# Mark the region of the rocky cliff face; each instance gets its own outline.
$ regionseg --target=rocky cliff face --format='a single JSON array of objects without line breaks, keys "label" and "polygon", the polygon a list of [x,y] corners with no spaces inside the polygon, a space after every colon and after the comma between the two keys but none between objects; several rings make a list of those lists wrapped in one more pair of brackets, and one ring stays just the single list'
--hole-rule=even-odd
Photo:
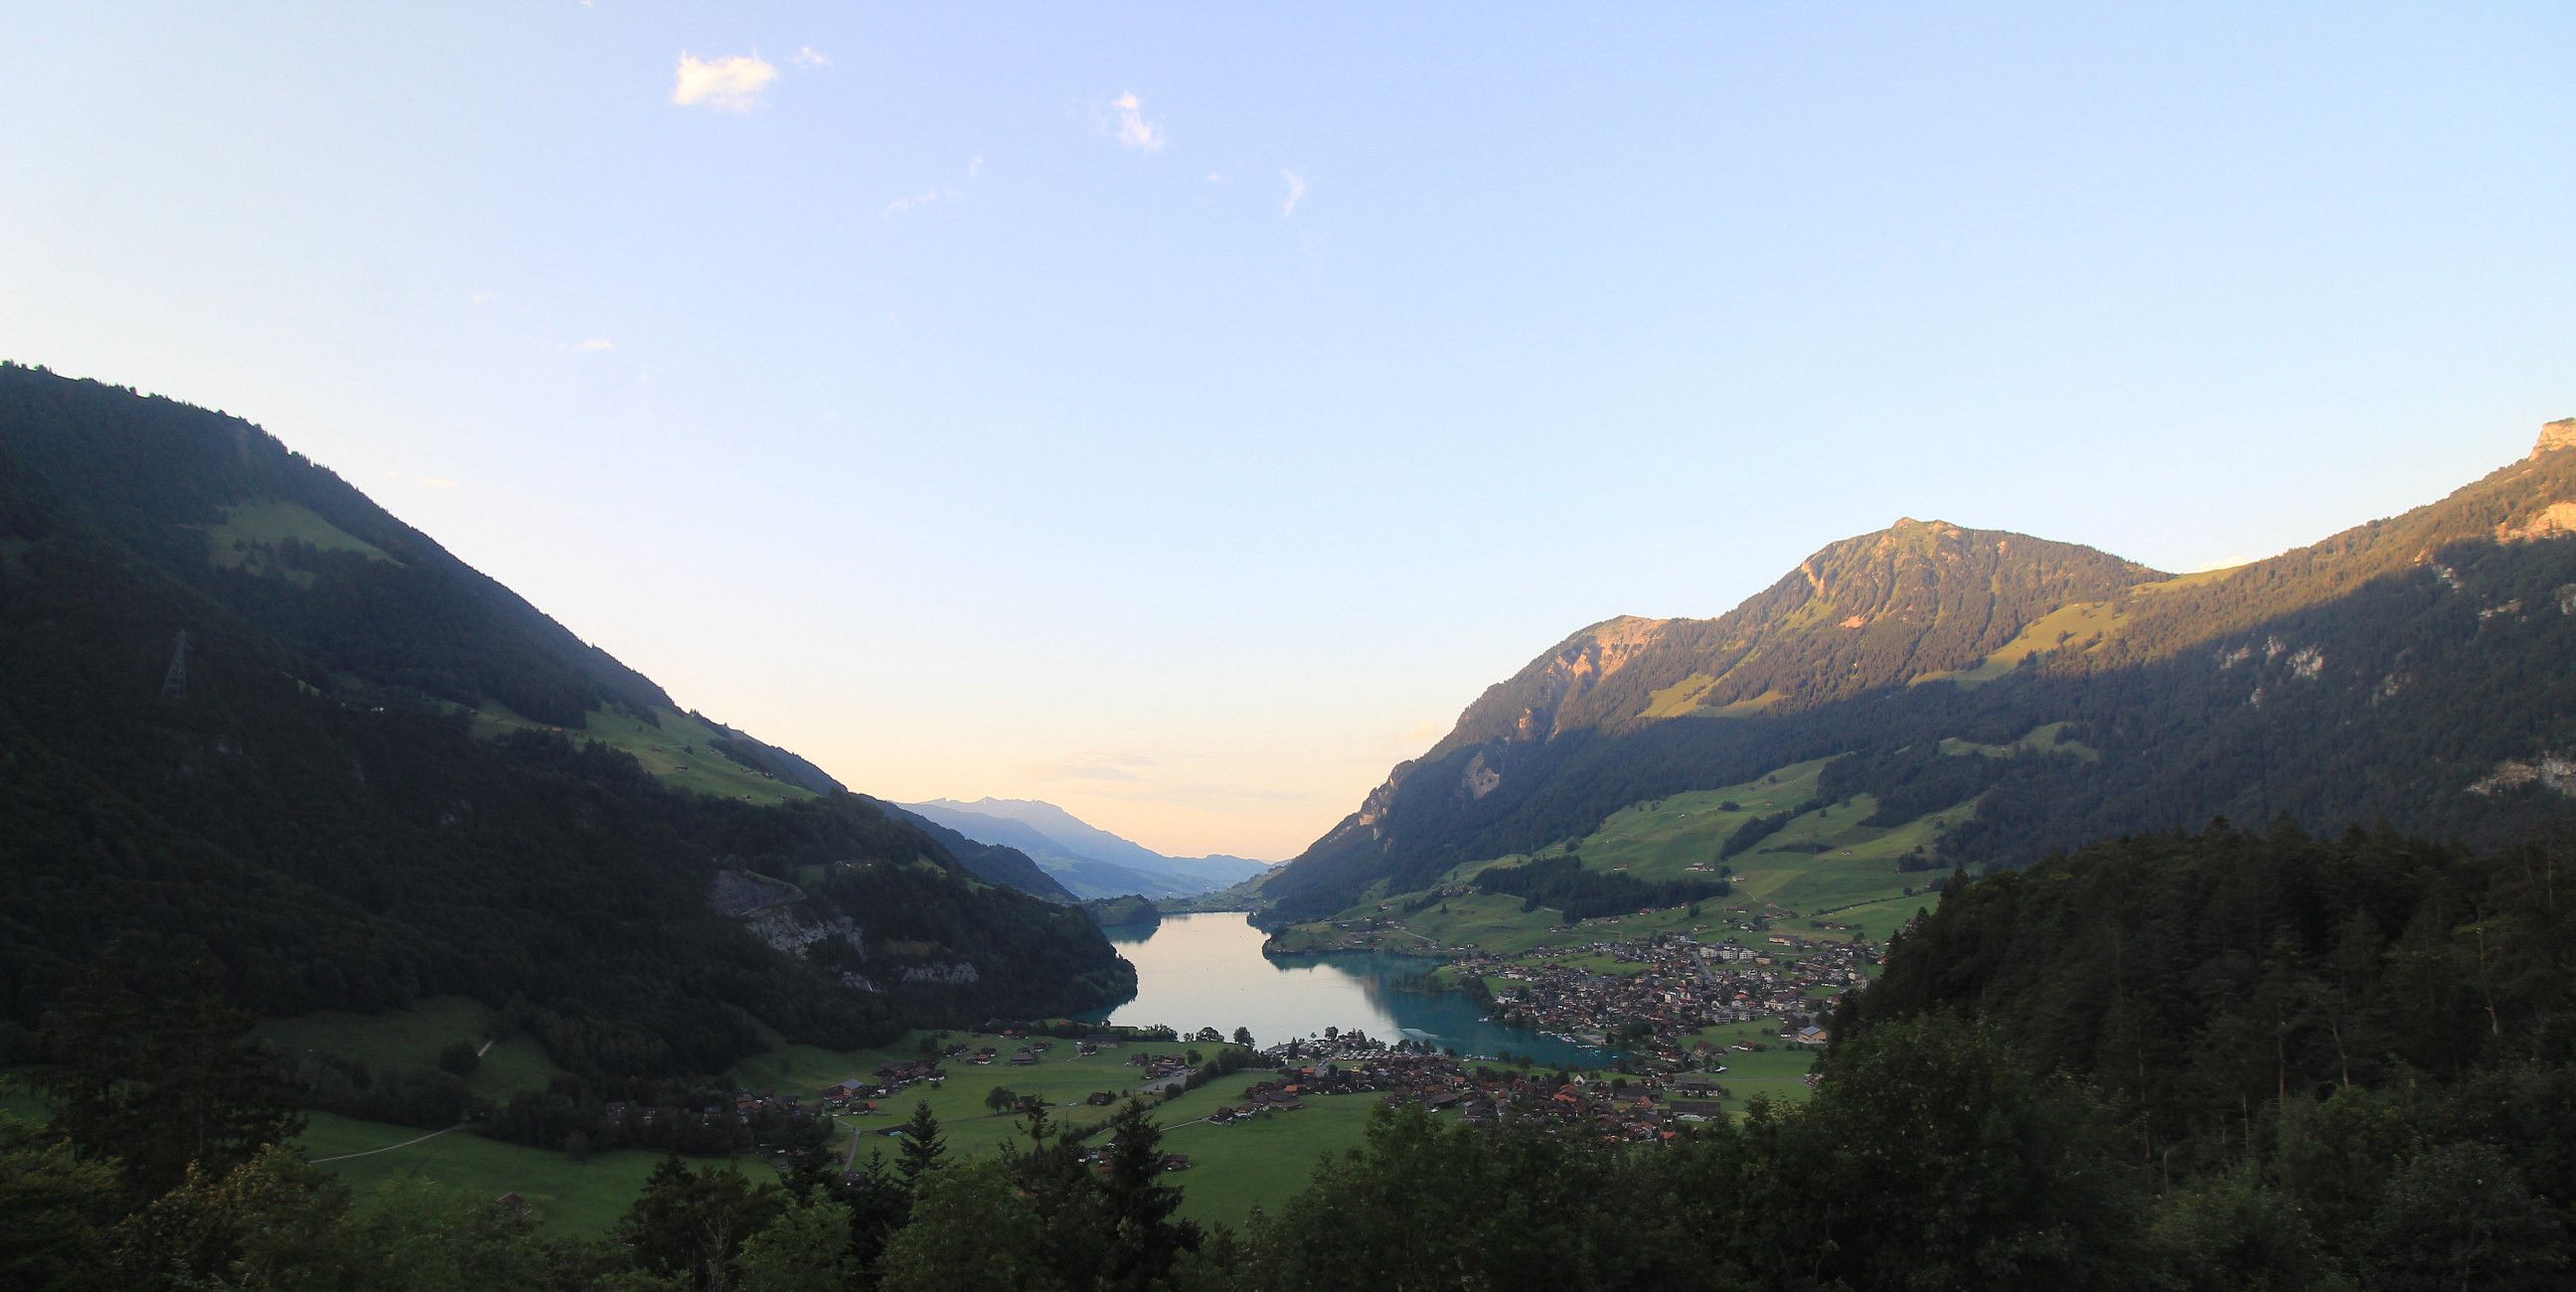
[{"label": "rocky cliff face", "polygon": [[2568,418],[2544,424],[2537,442],[2530,456],[2534,458],[2561,449],[2576,447],[2576,418]]}]

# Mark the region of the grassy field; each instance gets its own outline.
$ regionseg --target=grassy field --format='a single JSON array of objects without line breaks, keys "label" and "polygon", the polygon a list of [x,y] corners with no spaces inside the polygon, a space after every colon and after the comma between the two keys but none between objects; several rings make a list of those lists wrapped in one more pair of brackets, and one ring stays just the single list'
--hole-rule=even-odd
[{"label": "grassy field", "polygon": [[[1327,921],[1280,931],[1278,947],[1288,951],[1345,945],[1354,935],[1332,925],[1390,921],[1365,935],[1389,949],[1471,948],[1505,954],[1673,933],[1722,935],[1733,922],[1759,917],[1789,921],[1786,927],[1811,937],[1883,940],[1932,899],[1921,894],[1935,874],[1898,872],[1896,862],[1974,812],[1973,801],[1889,828],[1861,824],[1877,807],[1868,795],[1802,813],[1750,851],[1720,861],[1724,842],[1748,821],[1812,802],[1826,758],[1781,768],[1745,783],[1638,803],[1615,813],[1574,846],[1588,868],[1627,874],[1646,882],[1718,876],[1721,867],[1731,871],[1732,893],[1701,902],[1698,916],[1678,907],[1564,925],[1553,910],[1523,912],[1518,898],[1454,892],[1417,911],[1406,911],[1422,894],[1371,894]],[[2081,756],[2092,752],[2063,737],[2063,724],[2050,723],[2015,744]],[[1530,859],[1516,856],[1466,863],[1447,872],[1433,891],[1463,887],[1481,869]],[[1805,927],[1813,919],[1857,926],[1858,934]],[[1961,755],[1986,751],[1986,746],[1962,746]],[[1543,857],[1563,852],[1560,846],[1533,855]]]},{"label": "grassy field", "polygon": [[[492,1011],[467,997],[431,997],[407,1011],[377,1015],[328,1011],[260,1023],[254,1033],[291,1055],[313,1050],[362,1059],[377,1067],[423,1071],[434,1070],[440,1049],[460,1041],[480,1046],[492,1038]],[[522,1090],[542,1090],[559,1071],[534,1039],[522,1036],[491,1044],[466,1084],[478,1097],[500,1101]]]},{"label": "grassy field", "polygon": [[2090,762],[2099,761],[2099,752],[2079,741],[2067,738],[2064,733],[2069,723],[2056,722],[2041,725],[2009,744],[1980,744],[1957,738],[1946,738],[1939,743],[1940,753],[1955,756],[1971,754],[1988,757],[2004,757],[2023,752],[2062,753]]},{"label": "grassy field", "polygon": [[1197,1091],[1157,1114],[1166,1128],[1165,1148],[1189,1156],[1192,1169],[1165,1177],[1184,1191],[1179,1215],[1206,1225],[1221,1223],[1240,1227],[1256,1206],[1275,1212],[1286,1199],[1307,1186],[1319,1158],[1359,1147],[1371,1112],[1383,1099],[1374,1093],[1306,1098],[1301,1112],[1269,1112],[1226,1127],[1187,1121],[1220,1104],[1239,1104],[1242,1087],[1266,1075],[1248,1072]]},{"label": "grassy field", "polygon": [[578,739],[605,744],[633,755],[649,774],[680,787],[725,798],[768,804],[813,796],[809,790],[765,776],[724,757],[712,743],[723,734],[707,722],[673,710],[657,710],[658,727],[617,709],[593,709],[581,729],[560,729],[529,720],[489,697],[472,715],[476,730],[486,736],[517,729],[560,730]]},{"label": "grassy field", "polygon": [[1801,1078],[1813,1068],[1817,1054],[1803,1047],[1781,1045],[1776,1023],[1760,1022],[1709,1028],[1683,1037],[1685,1047],[1701,1039],[1720,1046],[1741,1042],[1765,1044],[1768,1048],[1754,1052],[1730,1052],[1718,1061],[1729,1069],[1718,1078],[1728,1088],[1727,1109],[1738,1113],[1757,1096],[1779,1102],[1803,1102],[1813,1094]]},{"label": "grassy field", "polygon": [[2092,650],[2121,635],[2128,617],[2106,602],[2068,604],[2030,623],[2014,639],[1968,668],[1927,673],[1910,679],[1910,685],[1946,681],[1972,687],[2001,678],[2020,666],[2028,656],[2068,647],[2083,651]]},{"label": "grassy field", "polygon": [[[1521,899],[1498,895],[1480,894],[1445,898],[1439,906],[1402,917],[1402,928],[1376,931],[1389,951],[1402,951],[1411,947],[1479,950],[1503,955],[1541,949],[1583,947],[1597,941],[1636,940],[1660,933],[1723,934],[1728,919],[1721,901],[1711,900],[1695,918],[1684,906],[1563,925],[1554,911],[1521,912]],[[1320,923],[1280,930],[1275,948],[1286,953],[1333,949],[1347,944],[1352,935]],[[1355,908],[1337,919],[1362,918]]]},{"label": "grassy field", "polygon": [[[324,1169],[333,1172],[363,1198],[392,1180],[420,1181],[492,1198],[515,1191],[532,1204],[550,1231],[580,1235],[605,1234],[632,1203],[662,1154],[638,1148],[595,1153],[586,1163],[575,1163],[564,1153],[501,1143],[458,1130],[421,1141],[424,1130],[351,1120],[317,1111],[296,1143]],[[746,1157],[740,1166],[757,1181],[767,1166]]]},{"label": "grassy field", "polygon": [[[1269,1077],[1265,1071],[1246,1069],[1153,1107],[1156,1121],[1167,1129],[1167,1148],[1192,1158],[1193,1168],[1168,1178],[1185,1193],[1182,1215],[1206,1223],[1241,1224],[1255,1205],[1272,1207],[1305,1185],[1317,1154],[1358,1145],[1375,1095],[1309,1099],[1307,1109],[1220,1128],[1201,1121],[1217,1107],[1240,1104],[1244,1088]],[[991,1154],[1018,1138],[1018,1119],[992,1114],[982,1102],[994,1086],[1045,1097],[1059,1122],[1080,1127],[1105,1120],[1112,1110],[1081,1103],[1094,1090],[1133,1091],[1140,1071],[1127,1062],[1135,1054],[1179,1054],[1195,1047],[1208,1057],[1230,1047],[1165,1043],[1126,1046],[1090,1056],[1075,1056],[1070,1041],[1059,1041],[1037,1067],[975,1066],[949,1061],[942,1089],[914,1086],[888,1102],[882,1116],[848,1118],[862,1136],[860,1155],[880,1148],[891,1156],[892,1144],[870,1142],[901,1125],[917,1102],[929,1101],[953,1150],[960,1154]],[[730,1075],[748,1087],[813,1094],[844,1077],[863,1074],[892,1059],[917,1058],[918,1033],[886,1049],[834,1052],[807,1046],[784,1046],[738,1065]],[[1012,1041],[957,1033],[948,1041],[995,1045],[1007,1056]]]},{"label": "grassy field", "polygon": [[[298,540],[324,551],[354,552],[369,559],[399,564],[391,555],[341,530],[317,514],[298,504],[278,500],[239,505],[228,509],[225,521],[207,529],[209,557],[218,566],[259,570],[270,561],[267,550],[286,540]],[[313,577],[308,571],[285,571],[289,577],[309,587]]]},{"label": "grassy field", "polygon": [[[1128,1062],[1137,1055],[1185,1055],[1195,1048],[1206,1060],[1237,1047],[1176,1042],[1126,1045],[1079,1057],[1072,1041],[1056,1039],[1034,1067],[1012,1067],[1002,1060],[983,1067],[952,1059],[945,1062],[949,1078],[937,1089],[917,1085],[902,1092],[877,1116],[850,1118],[862,1130],[890,1131],[909,1115],[916,1103],[927,1100],[959,1151],[991,1151],[1012,1137],[1013,1118],[994,1115],[982,1101],[996,1086],[1044,1098],[1058,1122],[1078,1127],[1105,1120],[1112,1109],[1087,1105],[1084,1100],[1097,1090],[1123,1096],[1141,1085],[1142,1069]],[[915,1032],[894,1045],[878,1049],[832,1051],[810,1046],[784,1045],[741,1062],[728,1075],[746,1089],[817,1096],[823,1088],[847,1078],[867,1075],[884,1063],[919,1059],[918,1041],[931,1034]],[[950,1032],[946,1042],[996,1047],[1005,1058],[1021,1043],[1014,1039]],[[1229,1077],[1210,1089],[1228,1085]]]},{"label": "grassy field", "polygon": [[[323,1164],[364,1196],[390,1179],[422,1180],[496,1196],[515,1190],[536,1205],[552,1226],[580,1233],[603,1233],[630,1204],[659,1155],[647,1150],[606,1151],[579,1165],[557,1152],[501,1144],[462,1131],[412,1143],[427,1132],[316,1113],[299,1144],[315,1159],[386,1149]],[[888,1103],[880,1115],[843,1117],[861,1159],[872,1151],[893,1152],[885,1133],[897,1128],[921,1099],[930,1102],[954,1154],[989,1155],[1018,1138],[1017,1119],[992,1114],[981,1101],[995,1085],[1046,1098],[1058,1123],[1077,1127],[1105,1120],[1112,1109],[1082,1105],[1093,1090],[1131,1091],[1141,1072],[1124,1061],[1137,1053],[1183,1053],[1195,1047],[1208,1057],[1227,1047],[1168,1044],[1126,1047],[1075,1057],[1071,1041],[1059,1041],[1037,1067],[947,1065],[951,1076],[936,1090],[916,1086]],[[1256,1201],[1273,1203],[1302,1185],[1312,1155],[1301,1150],[1285,1165],[1266,1152],[1228,1151],[1226,1144],[1291,1142],[1306,1133],[1293,1124],[1283,1132],[1248,1126],[1250,1140],[1218,1142],[1198,1169],[1171,1177],[1192,1198],[1190,1214],[1238,1223]],[[916,1036],[879,1050],[830,1051],[808,1046],[785,1046],[739,1065],[731,1075],[748,1088],[818,1095],[821,1088],[894,1059],[914,1057]],[[1239,1102],[1242,1089],[1265,1075],[1248,1070],[1156,1107],[1156,1119],[1169,1127],[1202,1118],[1216,1107]],[[1318,1147],[1357,1143],[1359,1121],[1310,1109],[1302,1126],[1325,1132]],[[427,1044],[434,1029],[419,1019],[395,1042],[361,1028],[357,1039],[390,1046]],[[330,1020],[306,1024],[302,1034],[348,1040],[345,1022]],[[1014,1041],[957,1033],[950,1040],[1010,1048]],[[769,1160],[748,1155],[736,1161],[757,1179]],[[1239,1128],[1187,1127],[1191,1138]],[[1202,1156],[1182,1141],[1172,1150]]]},{"label": "grassy field", "polygon": [[[2130,617],[2112,602],[2087,602],[2065,605],[2027,625],[2016,637],[1969,668],[1928,673],[1912,678],[1909,685],[1945,681],[1972,686],[2002,678],[2021,665],[2027,656],[2063,649],[2089,653],[2119,639],[2125,631]],[[2150,596],[2225,579],[2243,567],[2198,572],[2135,586],[2128,590],[2135,596]]]},{"label": "grassy field", "polygon": [[[632,1202],[661,1154],[641,1149],[599,1153],[585,1164],[575,1164],[562,1153],[499,1143],[462,1131],[436,1135],[420,1129],[360,1121],[316,1111],[306,1113],[307,1129],[293,1143],[363,1199],[391,1180],[423,1181],[493,1199],[514,1190],[530,1201],[552,1230],[579,1235],[605,1234]],[[29,1121],[47,1122],[53,1114],[47,1101],[25,1089],[22,1073],[0,1074],[0,1110]],[[744,1158],[744,1170],[764,1170],[763,1164]]]}]

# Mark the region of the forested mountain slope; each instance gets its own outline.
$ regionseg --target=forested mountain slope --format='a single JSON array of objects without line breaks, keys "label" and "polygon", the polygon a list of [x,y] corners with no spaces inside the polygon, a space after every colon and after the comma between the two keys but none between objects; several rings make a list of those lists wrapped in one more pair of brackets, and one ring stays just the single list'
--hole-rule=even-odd
[{"label": "forested mountain slope", "polygon": [[[1448,738],[1394,772],[1352,815],[1262,885],[1284,916],[1332,911],[1377,880],[1404,892],[1461,861],[1525,851],[1583,834],[1623,805],[1739,782],[1803,760],[1834,757],[1823,785],[1834,801],[1869,793],[1888,823],[1974,800],[1977,810],[1942,841],[1944,863],[2009,867],[2113,833],[2287,813],[2317,826],[2380,821],[2465,842],[2498,842],[2570,814],[2568,758],[2576,743],[2576,435],[2554,422],[2532,455],[2436,503],[2246,567],[2176,578],[2070,544],[1914,521],[1826,547],[1767,590],[1717,620],[1614,619],[1578,633],[1472,704]],[[1996,749],[2055,722],[2090,758],[2023,750],[1992,757],[1956,757],[1962,743]]]},{"label": "forested mountain slope", "polygon": [[[460,991],[496,1007],[515,999],[558,1063],[577,1072],[654,1074],[717,1071],[759,1046],[758,1024],[827,1044],[881,1039],[915,1018],[1054,1012],[1097,1004],[1132,986],[1132,973],[1081,912],[978,881],[942,843],[789,756],[678,710],[660,687],[598,651],[245,422],[120,389],[0,367],[0,944],[0,1049],[18,1057],[47,1006],[107,946],[146,968],[211,956],[229,994],[265,1012],[397,1008],[422,995]],[[582,723],[609,724],[651,753],[658,722],[693,746],[654,770],[614,740],[567,736]],[[690,792],[699,763],[728,765],[719,793]]]}]

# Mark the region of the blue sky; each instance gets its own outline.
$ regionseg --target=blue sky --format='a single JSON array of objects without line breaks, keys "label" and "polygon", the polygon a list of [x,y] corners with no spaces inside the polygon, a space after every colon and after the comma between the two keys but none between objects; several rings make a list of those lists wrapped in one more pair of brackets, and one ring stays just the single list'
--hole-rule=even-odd
[{"label": "blue sky", "polygon": [[2177,571],[2254,558],[2429,499],[2522,453],[2541,421],[2576,413],[2576,6],[2368,6],[1557,6],[662,6],[525,2],[477,5],[61,5],[14,12],[0,50],[0,355],[224,408],[263,424],[691,703],[890,798],[1041,796],[1165,851],[1293,855],[1478,693],[1575,628],[1613,614],[1719,614],[1826,542],[1910,515],[2084,542]]}]

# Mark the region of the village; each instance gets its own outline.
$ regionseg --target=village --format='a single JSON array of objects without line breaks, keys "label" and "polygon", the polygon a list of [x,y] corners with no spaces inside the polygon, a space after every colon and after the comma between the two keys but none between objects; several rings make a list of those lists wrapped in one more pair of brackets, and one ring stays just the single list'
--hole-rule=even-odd
[{"label": "village", "polygon": [[1388,1104],[1456,1114],[1474,1126],[1508,1122],[1619,1142],[1652,1143],[1672,1140],[1692,1124],[1722,1117],[1731,1093],[1715,1073],[1678,1071],[1650,1074],[1500,1068],[1408,1042],[1392,1047],[1352,1033],[1330,1040],[1305,1040],[1272,1047],[1261,1054],[1273,1072],[1244,1087],[1239,1104],[1219,1106],[1204,1119],[1217,1127],[1305,1111],[1309,1098],[1377,1094]]},{"label": "village", "polygon": [[1840,996],[1866,981],[1878,965],[1880,953],[1868,944],[1769,932],[1757,946],[1732,938],[1711,944],[1680,934],[1661,934],[1642,941],[1605,941],[1502,955],[1470,953],[1451,962],[1447,971],[1487,992],[1500,1020],[1563,1038],[1623,1049],[1671,1068],[1704,1063],[1716,1047],[1691,1035],[1713,1027],[1780,1020],[1782,1042],[1815,1046],[1831,1040],[1822,1020]]},{"label": "village", "polygon": [[[1365,1095],[1483,1124],[1540,1125],[1583,1136],[1636,1144],[1668,1140],[1737,1102],[1729,1067],[1753,1059],[1758,1082],[1813,1082],[1792,1054],[1828,1047],[1832,1006],[1877,971],[1881,950],[1869,942],[1787,932],[1766,921],[1695,935],[1667,932],[1502,953],[1463,948],[1439,977],[1488,1001],[1495,1020],[1558,1039],[1618,1052],[1604,1071],[1555,1070],[1512,1055],[1462,1055],[1418,1038],[1388,1042],[1334,1030],[1257,1049],[1235,1048],[1219,1070],[1217,1034],[1030,1026],[925,1038],[919,1052],[799,1093],[738,1088],[724,1104],[686,1109],[680,1127],[657,1128],[655,1110],[612,1103],[601,1110],[605,1143],[722,1136],[736,1143],[786,1144],[861,1119],[895,1120],[910,1108],[906,1091],[936,1092],[963,1081],[942,1108],[1008,1116],[1039,1106],[1104,1108],[1134,1097],[1159,1105],[1246,1068],[1240,1093],[1211,1106],[1193,1099],[1188,1123],[1223,1128],[1307,1113],[1313,1099]],[[1075,1086],[1056,1076],[1069,1060],[1096,1076]]]}]

